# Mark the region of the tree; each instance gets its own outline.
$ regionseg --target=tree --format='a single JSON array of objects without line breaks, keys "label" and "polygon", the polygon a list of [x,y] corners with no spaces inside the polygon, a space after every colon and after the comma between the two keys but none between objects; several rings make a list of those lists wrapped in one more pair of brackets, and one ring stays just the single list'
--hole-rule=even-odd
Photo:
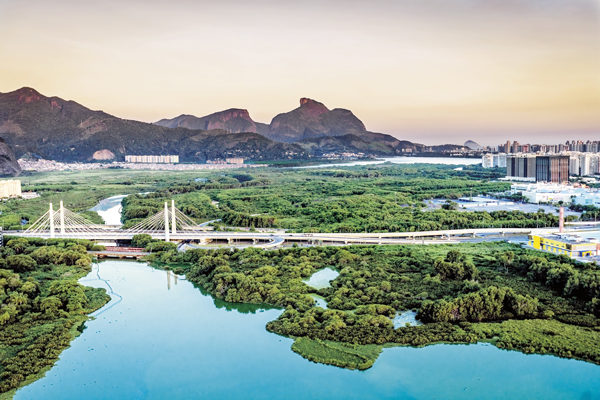
[{"label": "tree", "polygon": [[70,312],[81,310],[87,302],[87,298],[81,285],[74,281],[58,280],[51,284],[49,292],[51,296],[56,296],[61,302],[62,308]]},{"label": "tree", "polygon": [[62,307],[62,302],[58,297],[54,296],[50,296],[43,299],[40,304],[40,310],[48,317],[57,317]]},{"label": "tree", "polygon": [[450,250],[444,259],[439,259],[434,262],[434,267],[436,271],[442,279],[457,280],[473,280],[478,274],[478,270],[470,259],[465,255],[456,250]]},{"label": "tree", "polygon": [[7,242],[6,246],[12,249],[13,249],[16,254],[21,254],[29,245],[29,243],[27,239],[23,238],[15,238],[17,239],[12,239]]},{"label": "tree", "polygon": [[37,263],[41,265],[58,264],[60,259],[61,255],[60,251],[54,246],[45,246],[35,249],[30,255],[35,259]]},{"label": "tree", "polygon": [[457,210],[458,208],[458,203],[448,200],[442,205],[442,209],[447,210]]},{"label": "tree", "polygon": [[144,248],[150,243],[153,241],[152,236],[148,234],[137,234],[132,237],[131,244],[133,247],[137,247]]},{"label": "tree", "polygon": [[500,257],[500,261],[504,267],[505,268],[505,272],[508,273],[508,266],[512,266],[515,256],[515,254],[511,251],[505,251]]},{"label": "tree", "polygon": [[16,272],[24,272],[33,270],[37,265],[36,261],[31,257],[27,255],[23,255],[14,255],[6,257],[7,266]]}]

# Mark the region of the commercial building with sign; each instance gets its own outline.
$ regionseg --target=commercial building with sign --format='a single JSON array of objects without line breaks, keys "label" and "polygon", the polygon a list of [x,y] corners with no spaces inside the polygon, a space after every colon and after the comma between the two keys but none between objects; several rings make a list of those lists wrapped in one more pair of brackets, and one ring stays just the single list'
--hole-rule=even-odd
[{"label": "commercial building with sign", "polygon": [[540,235],[533,234],[529,236],[529,245],[535,249],[545,251],[556,254],[561,254],[575,258],[597,256],[600,249],[600,243],[575,235],[562,234]]}]

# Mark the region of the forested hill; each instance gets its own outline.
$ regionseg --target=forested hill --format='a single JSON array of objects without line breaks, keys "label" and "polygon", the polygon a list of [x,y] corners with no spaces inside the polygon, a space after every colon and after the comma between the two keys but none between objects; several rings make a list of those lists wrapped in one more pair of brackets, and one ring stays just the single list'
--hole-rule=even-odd
[{"label": "forested hill", "polygon": [[182,128],[169,128],[137,121],[122,119],[103,112],[89,109],[73,101],[67,101],[57,97],[47,97],[31,88],[23,88],[13,92],[0,94],[0,135],[14,150],[18,158],[28,153],[35,156],[62,161],[90,161],[95,159],[122,160],[125,154],[179,154],[182,161],[202,162],[208,159],[237,156],[258,160],[265,159],[300,158],[307,156],[298,145],[278,143],[255,133],[231,133],[221,130],[193,130]]},{"label": "forested hill", "polygon": [[345,151],[375,155],[389,156],[401,154],[408,149],[415,151],[420,145],[398,140],[391,136],[366,131],[363,124],[349,110],[337,109],[329,110],[311,99],[302,99],[300,108],[287,113],[277,115],[269,126],[252,121],[247,111],[242,109],[232,109],[200,118],[189,116],[181,116],[173,120],[162,120],[156,124],[124,119],[99,111],[95,111],[73,101],[68,101],[58,97],[47,97],[33,89],[25,87],[9,93],[0,93],[0,135],[14,150],[17,157],[29,154],[35,157],[65,161],[122,160],[126,154],[178,154],[182,162],[203,162],[209,159],[237,156],[252,160],[303,159],[321,155],[325,152],[340,152]]}]

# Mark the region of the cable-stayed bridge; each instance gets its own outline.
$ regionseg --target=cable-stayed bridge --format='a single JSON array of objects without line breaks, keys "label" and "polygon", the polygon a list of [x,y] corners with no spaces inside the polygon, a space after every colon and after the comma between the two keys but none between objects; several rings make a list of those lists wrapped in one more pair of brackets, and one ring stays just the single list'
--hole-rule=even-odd
[{"label": "cable-stayed bridge", "polygon": [[172,199],[170,207],[166,201],[161,211],[147,218],[128,228],[93,223],[84,217],[71,211],[65,207],[62,201],[56,210],[51,202],[47,211],[24,231],[5,231],[8,235],[25,237],[86,239],[100,241],[127,241],[139,234],[147,234],[156,239],[179,242],[197,242],[201,244],[207,244],[211,242],[225,242],[229,244],[242,241],[248,241],[259,247],[273,247],[283,243],[283,239],[272,234],[229,232],[214,232],[203,224],[199,224],[175,207],[175,203]]},{"label": "cable-stayed bridge", "polygon": [[161,211],[126,229],[120,227],[93,223],[84,217],[65,208],[62,201],[56,211],[50,203],[48,211],[37,220],[25,231],[4,231],[8,235],[25,237],[85,239],[99,241],[128,241],[138,234],[147,234],[156,239],[178,242],[191,242],[203,245],[211,243],[243,244],[248,243],[254,246],[266,248],[279,246],[285,242],[316,245],[323,244],[396,244],[419,243],[425,244],[450,243],[470,238],[492,235],[526,235],[532,233],[545,233],[556,230],[556,228],[497,228],[465,229],[411,232],[361,233],[302,233],[260,232],[216,232],[198,224],[175,207],[175,202],[171,200],[170,208],[166,201]]}]

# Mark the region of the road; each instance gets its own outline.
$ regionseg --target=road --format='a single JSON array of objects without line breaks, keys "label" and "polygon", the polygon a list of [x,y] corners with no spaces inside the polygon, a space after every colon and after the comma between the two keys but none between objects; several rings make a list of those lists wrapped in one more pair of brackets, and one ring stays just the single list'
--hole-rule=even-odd
[{"label": "road", "polygon": [[[455,243],[459,241],[467,241],[490,240],[509,235],[525,236],[531,233],[549,233],[557,228],[484,228],[482,229],[464,229],[414,232],[362,233],[302,233],[262,232],[221,232],[199,230],[193,231],[180,231],[169,234],[169,240],[179,242],[196,242],[202,245],[225,243],[232,245],[241,245],[248,242],[257,247],[274,247],[289,243],[307,244],[312,245],[331,244],[400,244],[419,243],[423,244],[446,243]],[[100,229],[96,231],[55,233],[54,238],[70,238],[106,241],[129,240],[136,234],[145,233],[150,235],[155,239],[165,239],[165,233],[161,231],[130,232],[119,229]],[[28,233],[20,231],[4,231],[6,235],[26,237],[36,237],[49,238],[51,233]]]}]

